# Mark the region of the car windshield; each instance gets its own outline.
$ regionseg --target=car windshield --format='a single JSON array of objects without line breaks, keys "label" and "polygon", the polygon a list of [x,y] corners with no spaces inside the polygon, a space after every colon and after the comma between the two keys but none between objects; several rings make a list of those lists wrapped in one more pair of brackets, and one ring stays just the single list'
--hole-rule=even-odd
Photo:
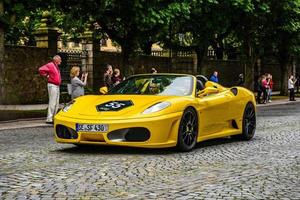
[{"label": "car windshield", "polygon": [[191,95],[193,90],[193,80],[192,76],[184,75],[154,75],[144,75],[134,76],[122,82],[110,90],[107,94],[128,94],[153,95],[174,96],[184,96]]}]

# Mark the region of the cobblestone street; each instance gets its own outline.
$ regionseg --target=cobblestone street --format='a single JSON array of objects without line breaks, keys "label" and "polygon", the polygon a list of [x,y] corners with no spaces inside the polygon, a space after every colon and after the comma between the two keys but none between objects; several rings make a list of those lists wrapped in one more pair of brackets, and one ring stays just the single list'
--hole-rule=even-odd
[{"label": "cobblestone street", "polygon": [[58,144],[53,141],[53,128],[29,128],[0,131],[0,199],[138,199],[296,199],[300,199],[300,164],[299,154],[300,150],[300,104],[285,105],[259,108],[256,135],[252,141],[238,141],[227,138],[199,143],[194,151],[186,153],[180,153],[172,149],[145,149],[98,146],[79,148],[73,145]]}]

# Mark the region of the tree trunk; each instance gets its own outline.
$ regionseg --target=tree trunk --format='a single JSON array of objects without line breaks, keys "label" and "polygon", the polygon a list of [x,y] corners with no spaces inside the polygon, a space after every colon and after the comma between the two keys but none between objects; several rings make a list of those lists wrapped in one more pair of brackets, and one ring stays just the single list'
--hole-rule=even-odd
[{"label": "tree trunk", "polygon": [[129,42],[123,42],[125,43],[121,46],[122,50],[122,68],[124,76],[127,77],[133,74],[134,74],[134,68],[133,68],[131,59],[133,55],[133,49]]},{"label": "tree trunk", "polygon": [[[4,27],[0,25],[0,64],[4,63],[3,62],[4,56]],[[0,1],[0,16],[3,16],[4,14],[4,6],[3,1]]]},{"label": "tree trunk", "polygon": [[248,38],[246,38],[245,41],[245,49],[244,49],[246,57],[245,62],[244,64],[243,62],[244,68],[245,86],[247,88],[253,91],[254,89],[254,67],[257,61],[258,57],[253,50],[253,49],[251,46],[251,44]]},{"label": "tree trunk", "polygon": [[245,83],[245,87],[253,91],[254,89],[254,71],[255,65],[257,61],[258,57],[256,56],[252,56],[254,57],[249,57],[249,58],[244,64],[244,71]]},{"label": "tree trunk", "polygon": [[203,68],[202,67],[202,63],[204,59],[206,51],[207,48],[205,47],[196,47],[195,50],[197,57],[197,74],[203,74],[204,72]]},{"label": "tree trunk", "polygon": [[292,66],[286,61],[282,61],[281,63],[280,61],[281,75],[281,81],[280,94],[285,96],[288,95],[288,87],[287,89],[288,82],[288,78],[291,73],[292,69]]},{"label": "tree trunk", "polygon": [[147,41],[149,42],[142,43],[142,47],[143,53],[147,55],[151,55],[152,51],[152,47],[153,43],[152,41]]},{"label": "tree trunk", "polygon": [[[4,94],[4,86],[2,82],[4,79],[4,73],[3,75],[4,67],[4,35],[4,27],[0,25],[0,104],[2,104],[2,103],[4,99],[3,99],[5,95]],[[1,17],[4,13],[4,6],[3,1],[0,1],[0,15]]]},{"label": "tree trunk", "polygon": [[283,95],[288,95],[288,87],[287,89],[288,76],[291,75],[292,71],[291,57],[287,48],[287,45],[285,45],[289,42],[285,42],[285,40],[284,39],[281,45],[280,43],[278,54],[278,60],[280,65],[281,71],[281,81],[280,94]]}]

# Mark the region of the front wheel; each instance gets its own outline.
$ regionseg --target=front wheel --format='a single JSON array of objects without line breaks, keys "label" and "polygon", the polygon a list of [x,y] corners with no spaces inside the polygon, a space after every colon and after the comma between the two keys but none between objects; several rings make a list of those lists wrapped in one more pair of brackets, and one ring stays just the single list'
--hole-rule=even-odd
[{"label": "front wheel", "polygon": [[178,133],[177,148],[181,151],[188,151],[192,150],[195,146],[197,142],[198,132],[198,119],[197,114],[195,110],[191,108],[187,108],[184,112],[181,119]]},{"label": "front wheel", "polygon": [[235,135],[234,138],[245,140],[249,140],[252,139],[255,133],[256,125],[256,117],[254,105],[252,103],[248,103],[245,108],[243,116],[243,120],[242,125],[243,125],[242,130],[242,134],[238,135]]}]

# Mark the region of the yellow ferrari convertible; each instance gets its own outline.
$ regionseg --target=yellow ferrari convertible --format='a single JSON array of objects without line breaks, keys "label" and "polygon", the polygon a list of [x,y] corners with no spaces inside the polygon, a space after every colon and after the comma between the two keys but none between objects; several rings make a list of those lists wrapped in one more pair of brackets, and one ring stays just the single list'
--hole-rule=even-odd
[{"label": "yellow ferrari convertible", "polygon": [[110,90],[104,95],[89,95],[80,97],[74,100],[64,107],[55,117],[54,125],[55,133],[55,140],[60,143],[85,144],[114,145],[151,148],[176,147],[182,151],[188,151],[194,148],[197,142],[220,137],[233,136],[241,139],[248,140],[254,136],[256,124],[256,107],[255,98],[252,92],[242,87],[235,87],[227,88],[213,82],[209,81],[202,75],[196,76],[180,74],[145,74],[143,75],[135,75],[122,82]]}]

